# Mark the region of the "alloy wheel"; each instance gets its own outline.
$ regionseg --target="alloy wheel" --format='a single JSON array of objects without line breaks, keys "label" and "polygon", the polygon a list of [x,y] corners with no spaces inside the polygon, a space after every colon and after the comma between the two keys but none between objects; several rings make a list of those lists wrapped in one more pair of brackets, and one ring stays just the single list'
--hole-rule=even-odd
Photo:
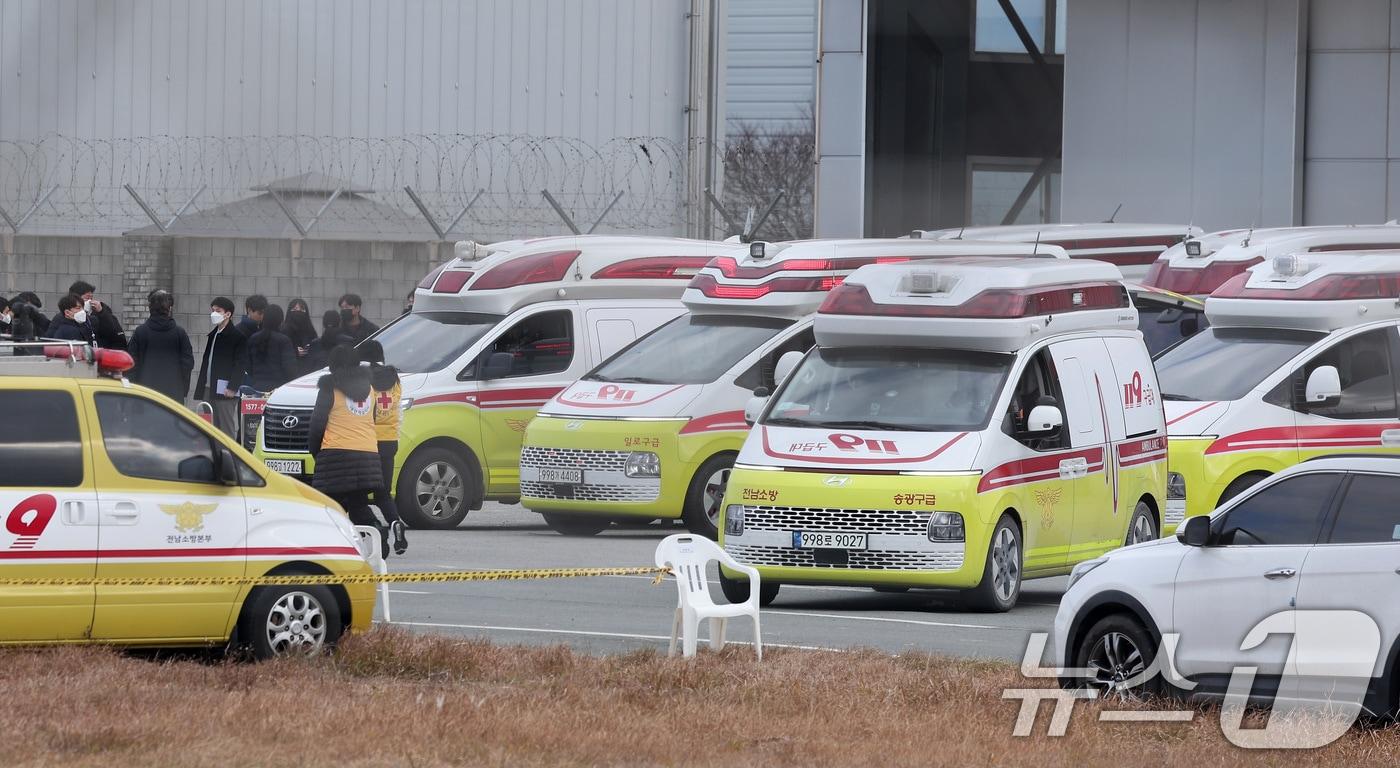
[{"label": "alloy wheel", "polygon": [[283,595],[274,603],[267,616],[265,628],[269,645],[276,655],[295,654],[312,654],[323,648],[327,638],[327,622],[324,608],[316,598],[307,592],[293,591]]},{"label": "alloy wheel", "polygon": [[447,462],[439,461],[427,464],[419,474],[416,482],[415,495],[420,509],[430,517],[439,518],[451,517],[458,511],[464,499],[463,481],[460,473]]}]

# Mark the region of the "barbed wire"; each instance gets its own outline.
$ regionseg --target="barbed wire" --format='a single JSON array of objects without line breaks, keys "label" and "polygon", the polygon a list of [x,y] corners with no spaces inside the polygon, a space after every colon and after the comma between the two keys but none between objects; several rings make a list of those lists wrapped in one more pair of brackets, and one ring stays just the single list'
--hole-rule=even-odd
[{"label": "barbed wire", "polygon": [[173,233],[278,238],[303,227],[305,237],[331,239],[437,240],[430,218],[444,231],[444,239],[491,239],[567,231],[567,225],[542,193],[545,189],[583,230],[608,210],[600,232],[679,233],[685,227],[685,147],[665,137],[620,137],[595,145],[575,138],[496,134],[436,134],[375,138],[296,136],[248,137],[189,137],[159,136],[113,139],[87,139],[53,134],[36,141],[0,140],[0,206],[25,234],[114,234],[150,227],[159,232],[142,203]]}]

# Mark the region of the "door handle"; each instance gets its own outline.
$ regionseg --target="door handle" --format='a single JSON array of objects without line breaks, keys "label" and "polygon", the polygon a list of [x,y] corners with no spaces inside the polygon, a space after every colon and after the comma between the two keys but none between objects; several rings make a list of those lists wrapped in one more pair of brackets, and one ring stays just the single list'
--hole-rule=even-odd
[{"label": "door handle", "polygon": [[103,517],[106,519],[125,521],[134,521],[140,517],[140,513],[139,508],[135,502],[129,501],[119,501],[112,504],[110,509],[104,510]]},{"label": "door handle", "polygon": [[74,500],[64,501],[63,510],[63,520],[65,524],[74,525],[80,525],[84,524],[86,516],[86,508],[83,502]]},{"label": "door handle", "polygon": [[1296,569],[1288,568],[1280,568],[1269,571],[1264,574],[1265,578],[1272,580],[1280,580],[1294,577],[1297,573]]}]

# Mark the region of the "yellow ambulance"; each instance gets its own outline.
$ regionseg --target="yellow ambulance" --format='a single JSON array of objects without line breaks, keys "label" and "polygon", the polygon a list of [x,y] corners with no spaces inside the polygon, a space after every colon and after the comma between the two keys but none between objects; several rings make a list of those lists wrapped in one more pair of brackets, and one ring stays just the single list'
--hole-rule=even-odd
[{"label": "yellow ambulance", "polygon": [[[5,413],[8,438],[0,442],[0,579],[69,579],[90,580],[281,575],[362,574],[370,572],[346,514],[326,496],[269,470],[225,435],[168,398],[119,378],[133,364],[127,353],[56,342],[0,346],[0,409]],[[233,642],[260,657],[314,651],[331,646],[345,631],[369,628],[375,604],[374,585],[250,586],[233,584],[162,586],[79,583],[0,586],[0,644],[96,643],[145,646],[207,646]]]},{"label": "yellow ambulance", "polygon": [[1225,282],[1204,303],[1211,327],[1162,354],[1156,361],[1168,418],[1170,471],[1165,525],[1170,530],[1190,516],[1204,515],[1261,479],[1301,461],[1330,453],[1400,454],[1400,413],[1397,409],[1400,357],[1400,253],[1329,252],[1283,255],[1261,263]]},{"label": "yellow ambulance", "polygon": [[[1115,265],[1085,260],[953,259],[860,268],[828,296],[816,317],[816,345],[766,402],[749,406],[756,421],[730,476],[721,525],[721,544],[732,556],[762,573],[762,601],[774,600],[781,584],[863,585],[883,589],[927,587],[959,589],[975,609],[1003,611],[1015,606],[1022,578],[1057,575],[1108,550],[1158,537],[1166,482],[1166,430],[1153,367],[1137,327],[1137,315]],[[747,599],[748,585],[722,570],[721,586],[730,601]]]}]

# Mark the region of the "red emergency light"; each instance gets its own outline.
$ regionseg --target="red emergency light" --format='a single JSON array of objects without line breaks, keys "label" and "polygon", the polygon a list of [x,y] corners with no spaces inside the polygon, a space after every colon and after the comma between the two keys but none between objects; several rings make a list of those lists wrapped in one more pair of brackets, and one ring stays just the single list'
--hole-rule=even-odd
[{"label": "red emergency light", "polygon": [[712,275],[702,273],[694,278],[687,287],[700,290],[706,297],[724,299],[743,299],[748,300],[761,298],[771,293],[826,292],[843,283],[844,277],[838,276],[780,278],[757,285],[735,285],[719,284]]},{"label": "red emergency light", "polygon": [[101,374],[119,374],[127,371],[134,367],[134,361],[130,354],[124,351],[111,349],[97,349],[94,353],[94,360]]},{"label": "red emergency light", "polygon": [[1246,286],[1250,276],[1246,274],[1236,276],[1212,293],[1212,297],[1269,300],[1273,299],[1311,301],[1372,299],[1400,299],[1400,273],[1378,273],[1374,274],[1339,274],[1326,276],[1293,290],[1272,288],[1251,288]]},{"label": "red emergency light", "polygon": [[782,272],[853,270],[866,265],[910,262],[914,257],[897,256],[833,259],[792,259],[761,267],[741,267],[733,256],[721,256],[714,259],[704,266],[717,268],[725,278],[746,279],[758,279]]},{"label": "red emergency light", "polygon": [[921,317],[957,317],[991,319],[1011,319],[1080,311],[1125,308],[1130,305],[1126,291],[1119,283],[1078,283],[1035,288],[983,290],[962,304],[934,306],[903,303],[895,304],[881,304],[874,302],[865,286],[845,283],[832,291],[819,309],[821,314]]},{"label": "red emergency light", "polygon": [[698,271],[710,262],[707,256],[677,256],[675,257],[648,257],[626,260],[604,267],[592,274],[592,279],[691,279]]},{"label": "red emergency light", "polygon": [[453,270],[442,272],[433,285],[432,292],[438,294],[457,294],[466,283],[470,280],[474,273],[470,271]]},{"label": "red emergency light", "polygon": [[1246,261],[1227,261],[1217,262],[1198,269],[1172,267],[1167,259],[1160,259],[1153,263],[1143,283],[1147,286],[1186,295],[1198,295],[1211,293],[1232,278],[1246,271],[1250,267],[1263,261],[1262,256]]},{"label": "red emergency light", "polygon": [[500,289],[523,285],[558,281],[564,278],[569,268],[582,252],[576,250],[565,250],[540,253],[511,259],[487,271],[474,281],[468,291]]}]

